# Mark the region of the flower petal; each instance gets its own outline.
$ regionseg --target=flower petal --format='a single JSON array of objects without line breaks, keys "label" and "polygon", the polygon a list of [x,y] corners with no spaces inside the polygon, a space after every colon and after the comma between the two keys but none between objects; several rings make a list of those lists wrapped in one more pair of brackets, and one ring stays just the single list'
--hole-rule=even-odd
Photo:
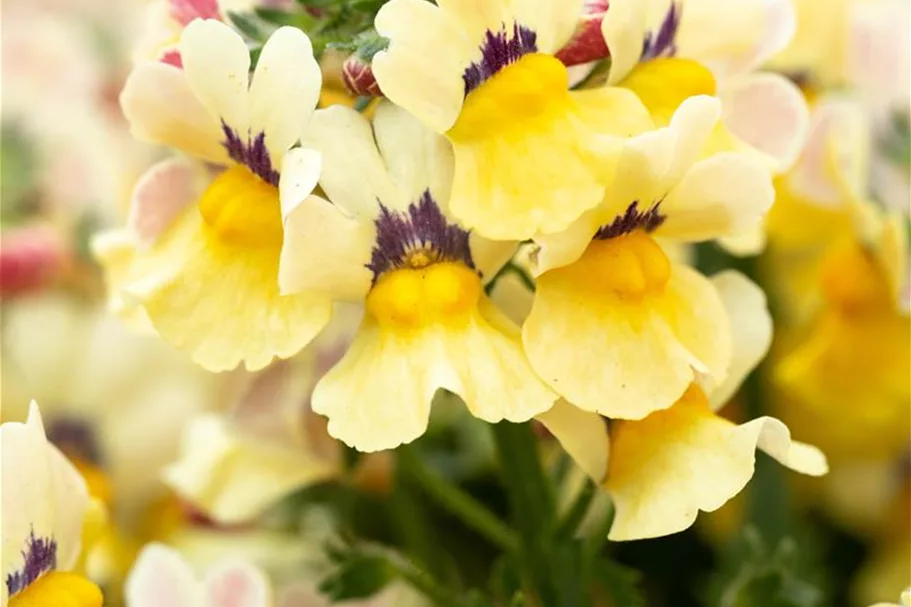
[{"label": "flower petal", "polygon": [[529,28],[536,33],[536,45],[539,53],[554,54],[566,44],[572,36],[583,11],[583,0],[516,0],[510,8],[517,23]]},{"label": "flower petal", "polygon": [[658,228],[657,235],[679,240],[700,241],[739,234],[757,225],[772,204],[775,194],[770,173],[760,161],[748,155],[730,152],[717,154],[697,163],[669,193],[662,203],[662,211],[666,216],[666,221]]},{"label": "flower petal", "polygon": [[157,331],[173,345],[190,353],[194,361],[211,371],[231,370],[242,360],[250,371],[263,368],[275,357],[286,358],[296,354],[326,325],[332,313],[329,298],[310,293],[281,297],[278,288],[279,249],[270,247],[240,249],[224,244],[208,234],[194,208],[178,220],[178,225],[143,259],[140,274],[125,288],[128,293],[142,303]]},{"label": "flower petal", "polygon": [[733,134],[744,142],[775,160],[777,171],[782,172],[788,169],[797,159],[805,143],[809,129],[809,111],[805,100],[799,88],[781,75],[768,73],[758,73],[739,77],[725,83],[718,92],[724,103],[724,122]]},{"label": "flower petal", "polygon": [[279,269],[279,285],[283,294],[313,291],[325,294],[337,300],[362,301],[371,286],[372,274],[367,266],[370,262],[376,232],[372,223],[357,220],[345,215],[340,208],[316,196],[310,196],[294,209],[285,217],[285,234]]},{"label": "flower petal", "polygon": [[536,295],[532,310],[523,327],[523,341],[528,357],[537,373],[559,394],[578,407],[614,418],[639,419],[656,410],[668,407],[683,393],[694,377],[692,364],[699,364],[677,339],[667,321],[661,317],[653,302],[624,300],[600,290],[594,291],[585,288],[585,281],[592,280],[575,271],[574,265],[538,276]]},{"label": "flower petal", "polygon": [[206,607],[269,607],[272,603],[271,589],[268,580],[261,570],[249,563],[242,561],[220,563],[214,566],[207,571],[203,584],[203,592],[206,598]]},{"label": "flower petal", "polygon": [[745,276],[733,270],[727,270],[712,277],[711,281],[720,296],[726,311],[731,330],[732,355],[725,380],[707,394],[715,411],[728,402],[745,378],[759,363],[766,354],[771,344],[773,327],[772,319],[767,307],[765,294],[759,287]]},{"label": "flower petal", "polygon": [[200,177],[201,168],[190,160],[179,158],[174,158],[160,162],[150,168],[138,181],[132,195],[129,216],[127,221],[128,229],[132,230],[141,243],[148,245],[154,243],[187,208],[197,201],[203,189]]},{"label": "flower petal", "polygon": [[[388,207],[405,208],[408,204],[400,195],[392,182],[377,148],[369,122],[355,110],[341,106],[333,106],[327,109],[316,110],[303,139],[303,143],[323,154],[323,164],[319,182],[331,201],[351,214],[374,218],[378,211],[378,200]],[[351,175],[357,175],[358,179],[352,179]]]},{"label": "flower petal", "polygon": [[700,389],[694,387],[669,410],[656,412],[641,421],[618,422],[611,430],[611,456],[606,487],[614,500],[616,516],[608,538],[617,541],[657,537],[682,531],[692,525],[699,511],[714,511],[742,490],[753,474],[756,448],[761,448],[785,465],[799,472],[815,475],[824,474],[826,467],[824,456],[814,447],[791,441],[787,427],[775,418],[764,417],[740,426],[713,414]]},{"label": "flower petal", "polygon": [[194,20],[184,30],[181,38],[180,49],[185,74],[192,91],[213,118],[226,124],[243,137],[248,134],[250,126],[250,98],[248,89],[249,83],[250,58],[249,51],[241,36],[224,23],[214,20]]},{"label": "flower petal", "polygon": [[320,92],[322,77],[319,67],[314,57],[311,43],[306,34],[297,28],[285,26],[278,29],[268,39],[262,49],[249,90],[251,109],[250,129],[253,136],[260,132],[265,133],[265,142],[274,164],[278,164],[278,160],[298,140],[316,105]]},{"label": "flower petal", "polygon": [[377,13],[375,24],[378,33],[390,39],[389,48],[376,54],[372,62],[372,68],[377,81],[385,96],[410,112],[438,133],[443,133],[453,125],[460,111],[465,91],[462,73],[478,50],[475,46],[483,39],[471,40],[460,22],[450,16],[444,9],[420,0],[390,0]]},{"label": "flower petal", "polygon": [[380,326],[370,318],[366,318],[347,355],[318,384],[313,395],[313,410],[329,417],[328,433],[362,452],[391,448],[418,438],[426,430],[431,401],[439,388],[443,388],[460,396],[475,416],[492,423],[506,419],[513,422],[525,421],[550,407],[556,398],[535,376],[523,354],[517,337],[504,334],[501,330],[509,321],[488,309],[484,316],[474,314],[463,327],[427,326],[418,331],[405,334]]},{"label": "flower petal", "polygon": [[197,607],[201,599],[199,589],[190,565],[182,558],[178,552],[159,543],[152,543],[146,545],[139,553],[125,582],[124,593],[126,601],[131,607]]},{"label": "flower petal", "polygon": [[579,409],[562,398],[549,410],[535,417],[544,425],[550,433],[554,435],[566,451],[586,474],[596,482],[602,482],[606,474],[610,447],[607,426],[604,419],[600,415]]},{"label": "flower petal", "polygon": [[234,524],[250,521],[283,497],[304,486],[326,479],[336,471],[331,465],[312,454],[286,445],[264,441],[253,435],[244,435],[240,429],[232,427],[224,418],[215,414],[208,414],[196,418],[185,429],[181,458],[163,470],[163,478],[166,484],[219,523]]},{"label": "flower petal", "polygon": [[[5,422],[0,427],[0,467],[2,471],[2,543],[2,573],[6,581],[25,566],[24,560],[31,538],[56,542],[56,564],[64,569],[74,566],[79,553],[83,518],[89,501],[85,483],[79,473],[57,449],[47,441],[37,405],[32,401],[27,422]],[[4,601],[8,596],[8,583],[3,583],[2,589]]]},{"label": "flower petal", "polygon": [[603,35],[611,56],[611,65],[608,81],[609,85],[620,82],[634,67],[639,61],[641,56],[646,32],[647,7],[648,3],[637,0],[612,0],[601,25]]},{"label": "flower petal", "polygon": [[219,124],[202,105],[191,90],[183,71],[175,67],[157,62],[149,62],[136,67],[129,76],[120,97],[120,104],[134,136],[145,141],[167,145],[204,160],[218,164],[225,164],[230,160],[222,143],[223,135]]},{"label": "flower petal", "polygon": [[714,382],[724,381],[730,363],[732,347],[730,325],[723,302],[711,281],[695,270],[683,265],[676,265],[666,286],[664,296],[659,300],[663,318],[667,320],[679,342],[701,363],[701,372],[709,375]]}]

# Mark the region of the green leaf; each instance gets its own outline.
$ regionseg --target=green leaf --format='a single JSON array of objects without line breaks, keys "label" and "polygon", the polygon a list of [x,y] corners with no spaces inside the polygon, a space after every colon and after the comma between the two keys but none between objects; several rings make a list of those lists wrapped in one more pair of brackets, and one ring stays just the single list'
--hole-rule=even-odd
[{"label": "green leaf", "polygon": [[343,551],[337,551],[330,554],[341,561],[336,570],[321,581],[319,588],[320,592],[324,594],[333,602],[339,602],[347,600],[368,598],[383,589],[394,578],[394,573],[387,565],[387,560],[379,556],[347,553]]},{"label": "green leaf", "polygon": [[231,22],[244,36],[253,41],[263,43],[267,39],[268,34],[261,25],[254,14],[229,11],[228,18]]},{"label": "green leaf", "polygon": [[637,570],[607,559],[600,559],[595,562],[593,569],[595,582],[610,596],[610,604],[620,607],[646,607],[646,600],[640,588],[642,574]]}]

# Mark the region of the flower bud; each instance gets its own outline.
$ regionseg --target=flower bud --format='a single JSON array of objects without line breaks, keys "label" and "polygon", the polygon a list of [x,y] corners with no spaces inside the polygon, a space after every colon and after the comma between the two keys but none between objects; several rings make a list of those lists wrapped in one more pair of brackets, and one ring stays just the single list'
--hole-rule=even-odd
[{"label": "flower bud", "polygon": [[28,226],[5,231],[0,246],[0,296],[5,297],[17,295],[39,289],[52,281],[64,265],[65,255],[63,243],[54,230],[46,226]]},{"label": "flower bud", "polygon": [[346,87],[353,95],[362,96],[383,96],[373,74],[370,61],[362,58],[356,51],[346,59],[342,67],[342,77]]},{"label": "flower bud", "polygon": [[609,4],[608,0],[586,0],[580,20],[571,39],[556,53],[556,57],[562,61],[567,67],[603,59],[609,56],[609,51],[601,31],[601,24]]}]

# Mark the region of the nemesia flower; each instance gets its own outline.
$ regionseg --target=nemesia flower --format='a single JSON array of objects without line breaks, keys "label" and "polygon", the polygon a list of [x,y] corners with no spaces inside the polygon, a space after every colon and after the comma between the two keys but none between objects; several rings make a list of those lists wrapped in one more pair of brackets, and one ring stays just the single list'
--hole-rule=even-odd
[{"label": "nemesia flower", "polygon": [[305,293],[282,297],[277,290],[278,261],[283,239],[279,191],[311,192],[319,172],[319,156],[303,147],[291,150],[316,104],[321,79],[307,35],[292,27],[279,28],[264,46],[251,82],[248,78],[250,55],[241,37],[220,21],[195,20],[185,30],[180,43],[184,69],[160,63],[146,63],[133,70],[120,101],[136,137],[166,144],[222,168],[213,178],[187,161],[169,160],[152,168],[133,193],[130,225],[123,231],[107,235],[96,242],[96,253],[110,271],[115,304],[127,309],[141,307],[161,337],[189,354],[195,362],[212,371],[231,369],[243,361],[250,371],[265,367],[274,357],[288,358],[305,346],[328,321],[332,312],[328,298]]},{"label": "nemesia flower", "polygon": [[782,49],[793,36],[795,16],[790,0],[736,0],[720,3],[709,0],[613,0],[600,26],[612,61],[607,82],[630,87],[637,92],[660,124],[662,113],[666,119],[686,95],[717,94],[723,101],[725,126],[737,138],[727,146],[747,145],[762,153],[776,171],[786,170],[794,161],[806,135],[808,116],[806,105],[798,88],[781,75],[754,72],[769,57]]},{"label": "nemesia flower", "polygon": [[263,572],[253,565],[241,560],[224,561],[209,568],[202,579],[198,579],[190,565],[178,552],[161,544],[153,543],[145,546],[139,555],[126,581],[125,594],[127,604],[133,607],[267,607],[272,604],[271,588]]},{"label": "nemesia flower", "polygon": [[770,177],[760,161],[748,155],[726,152],[699,159],[721,112],[717,98],[698,96],[684,100],[668,126],[630,140],[621,156],[615,181],[609,185],[601,205],[586,213],[564,233],[535,237],[541,248],[536,269],[537,289],[532,310],[523,327],[523,344],[534,369],[555,391],[578,407],[612,417],[639,419],[673,404],[696,378],[706,375],[721,383],[731,358],[731,344],[721,300],[710,282],[691,268],[671,262],[654,237],[687,242],[712,239],[739,232],[756,224],[771,204],[774,193]]},{"label": "nemesia flower", "polygon": [[79,556],[83,518],[90,502],[85,484],[78,472],[55,447],[46,440],[38,406],[32,402],[27,423],[7,422],[0,425],[0,466],[2,474],[2,573],[4,582],[0,591],[0,602],[11,607],[66,604],[76,607],[101,607],[103,599],[98,587],[77,573],[71,571]]},{"label": "nemesia flower", "polygon": [[428,130],[405,111],[386,102],[378,107],[373,126],[355,111],[339,106],[316,112],[304,140],[324,155],[324,168],[319,182],[332,203],[300,191],[298,196],[283,198],[286,232],[280,277],[282,292],[319,291],[343,301],[364,301],[365,317],[346,356],[316,385],[312,399],[313,410],[329,417],[328,432],[361,451],[384,450],[415,439],[425,432],[434,395],[441,387],[460,396],[474,415],[491,423],[503,420],[524,421],[548,408],[556,398],[535,376],[521,350],[517,328],[498,312],[484,294],[483,285],[508,258],[516,244],[493,242],[463,228],[450,215],[448,192],[453,175],[452,151],[445,139]]},{"label": "nemesia flower", "polygon": [[729,317],[735,350],[726,383],[713,391],[694,382],[673,406],[636,421],[611,420],[610,431],[596,415],[576,409],[564,400],[540,418],[583,469],[611,495],[617,513],[608,538],[618,541],[656,537],[681,531],[693,524],[699,511],[713,512],[742,490],[753,474],[756,448],[761,449],[789,468],[802,473],[817,476],[827,472],[826,458],[814,447],[791,440],[787,427],[776,418],[762,417],[739,426],[715,414],[765,354],[771,341],[771,322],[761,290],[742,275],[731,270],[713,277],[712,282],[724,303],[721,313]]},{"label": "nemesia flower", "polygon": [[418,0],[392,0],[381,8],[374,22],[378,33],[390,39],[389,48],[374,55],[372,66],[376,80],[386,97],[411,112],[436,133],[444,134],[452,144],[455,165],[450,203],[453,215],[466,227],[492,239],[524,239],[538,232],[558,232],[599,201],[620,142],[614,135],[623,137],[651,128],[640,103],[627,91],[608,87],[583,91],[570,91],[567,69],[554,54],[572,37],[583,0],[508,1],[449,0],[436,5]]}]

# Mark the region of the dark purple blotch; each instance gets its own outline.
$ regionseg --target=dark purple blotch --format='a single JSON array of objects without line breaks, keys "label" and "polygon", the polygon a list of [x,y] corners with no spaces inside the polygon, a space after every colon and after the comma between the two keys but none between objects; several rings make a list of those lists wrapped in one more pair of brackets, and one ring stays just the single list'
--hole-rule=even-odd
[{"label": "dark purple blotch", "polygon": [[600,240],[606,240],[627,234],[639,229],[649,232],[653,232],[665,221],[666,217],[660,213],[660,201],[644,211],[638,209],[639,201],[633,201],[622,215],[615,217],[612,222],[601,227],[593,238]]},{"label": "dark purple blotch", "polygon": [[279,182],[279,172],[274,168],[267,148],[265,144],[265,135],[262,131],[254,137],[248,132],[245,140],[236,130],[228,126],[223,119],[221,123],[225,138],[223,144],[231,159],[238,163],[246,166],[255,174],[268,183],[277,187]]},{"label": "dark purple blotch", "polygon": [[22,553],[24,560],[22,569],[9,573],[6,578],[6,583],[9,595],[12,596],[20,592],[30,585],[42,575],[57,568],[57,541],[50,537],[37,537],[32,529],[28,538],[26,546]]},{"label": "dark purple blotch", "polygon": [[86,420],[73,416],[59,416],[48,423],[46,433],[48,440],[69,456],[76,456],[86,461],[97,465],[103,463],[97,436],[92,426]]},{"label": "dark purple blotch", "polygon": [[682,11],[675,0],[671,4],[657,33],[651,32],[646,33],[641,56],[641,60],[647,60],[662,57],[670,57],[675,55],[677,50],[675,42],[681,19]]},{"label": "dark purple blotch", "polygon": [[533,30],[513,22],[512,31],[508,32],[505,22],[499,31],[495,32],[488,30],[485,35],[484,43],[480,47],[481,59],[468,66],[462,74],[466,96],[506,66],[516,62],[523,56],[537,51],[536,41],[537,35]]},{"label": "dark purple blotch", "polygon": [[457,225],[449,223],[432,196],[429,190],[424,191],[417,203],[411,203],[406,212],[391,211],[380,202],[380,212],[375,221],[377,235],[370,262],[366,267],[372,271],[374,284],[383,273],[400,268],[411,267],[408,262],[409,254],[419,250],[427,251],[433,262],[460,261],[471,269],[475,269],[469,245],[470,233]]}]

